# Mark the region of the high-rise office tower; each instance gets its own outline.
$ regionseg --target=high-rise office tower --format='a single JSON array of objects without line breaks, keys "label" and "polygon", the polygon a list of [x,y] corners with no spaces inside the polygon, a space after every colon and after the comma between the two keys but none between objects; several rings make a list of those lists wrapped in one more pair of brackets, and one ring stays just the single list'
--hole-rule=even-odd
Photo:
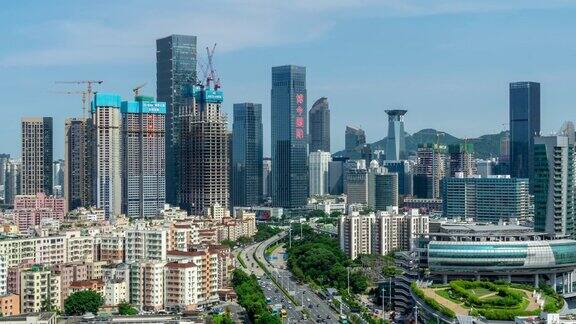
[{"label": "high-rise office tower", "polygon": [[122,157],[122,212],[129,217],[156,217],[164,207],[166,182],[165,173],[165,124],[166,104],[162,102],[157,102],[151,97],[137,96],[134,101],[122,101],[121,106],[122,122],[121,133],[122,143],[121,147]]},{"label": "high-rise office tower", "polygon": [[379,167],[377,162],[373,161],[375,165],[372,164],[368,175],[368,206],[378,211],[385,211],[389,207],[398,207],[399,200],[398,173],[389,173],[385,167]]},{"label": "high-rise office tower", "polygon": [[310,191],[310,195],[316,195],[320,196],[329,194],[328,188],[329,170],[329,164],[332,160],[330,152],[316,151],[314,152],[310,152],[309,157],[309,167]]},{"label": "high-rise office tower", "polygon": [[405,160],[400,160],[396,161],[383,161],[382,166],[386,168],[390,173],[396,173],[398,176],[398,191],[399,195],[407,196],[413,194],[412,181],[413,183],[412,174],[413,164],[411,164],[411,161]]},{"label": "high-rise office tower", "polygon": [[532,178],[534,166],[532,151],[533,153],[534,137],[539,135],[540,131],[540,84],[535,82],[516,82],[510,83],[509,90],[509,98],[510,104],[509,108],[510,128],[510,176],[518,178],[529,178],[531,191],[533,189]]},{"label": "high-rise office tower", "polygon": [[170,36],[156,40],[157,94],[157,101],[166,103],[166,134],[165,138],[166,144],[166,202],[176,205],[179,201],[177,196],[178,190],[177,185],[178,183],[180,166],[179,165],[178,148],[179,134],[176,114],[179,110],[179,106],[183,105],[185,100],[183,93],[186,86],[196,84],[197,80],[197,74],[196,70],[197,62],[197,37],[185,35],[170,35]]},{"label": "high-rise office tower", "polygon": [[273,168],[272,173],[272,185],[273,189],[272,196],[272,202],[274,206],[290,208],[300,207],[306,205],[309,191],[308,170],[308,160],[307,129],[306,124],[307,114],[306,67],[286,65],[272,68],[271,111],[271,148]]},{"label": "high-rise office tower", "polygon": [[64,175],[64,195],[67,205],[67,210],[73,210],[79,207],[89,207],[95,205],[95,184],[94,159],[95,155],[94,136],[96,135],[93,129],[93,123],[91,118],[68,118],[65,122],[65,145],[64,154],[65,158]]},{"label": "high-rise office tower", "polygon": [[437,144],[420,144],[417,150],[417,161],[414,172],[413,181],[413,191],[415,196],[419,198],[440,198],[440,180],[446,175],[448,166],[446,151],[447,150],[445,145]]},{"label": "high-rise office tower", "polygon": [[263,199],[266,200],[271,197],[272,187],[272,162],[270,158],[264,158],[263,161],[263,174],[262,178],[263,182]]},{"label": "high-rise office tower", "polygon": [[329,161],[328,170],[328,193],[331,195],[339,195],[344,193],[344,168],[345,164],[348,159],[347,157],[334,157],[330,163]]},{"label": "high-rise office tower", "polygon": [[450,218],[471,218],[475,221],[497,223],[501,220],[507,221],[511,219],[515,219],[525,223],[531,221],[533,213],[529,191],[528,179],[512,178],[508,176],[471,177],[464,177],[461,173],[456,177],[446,177],[441,181],[442,191],[443,216]]},{"label": "high-rise office tower", "polygon": [[360,128],[350,126],[346,126],[345,137],[345,156],[351,159],[357,159],[362,158],[362,150],[366,142],[366,135],[364,131]]},{"label": "high-rise office tower", "polygon": [[232,185],[232,206],[252,206],[257,205],[261,202],[263,195],[263,137],[262,114],[262,104],[246,103],[233,104],[233,122]]},{"label": "high-rise office tower", "polygon": [[104,210],[105,215],[107,219],[112,219],[121,213],[121,196],[122,198],[121,185],[122,181],[121,174],[121,115],[120,111],[121,103],[121,99],[119,95],[108,93],[95,93],[93,99],[91,108],[93,125],[95,133],[94,137],[96,146],[95,153],[95,180],[96,184],[95,197],[97,207]]},{"label": "high-rise office tower", "polygon": [[64,174],[64,160],[60,159],[53,162],[53,194],[54,196],[63,197]]},{"label": "high-rise office tower", "polygon": [[474,156],[474,151],[473,144],[469,143],[463,144],[453,144],[448,146],[449,164],[449,173],[450,177],[454,177],[458,173],[462,173],[464,177],[471,177],[477,173],[475,161]]},{"label": "high-rise office tower", "polygon": [[321,151],[326,152],[330,152],[330,112],[328,100],[326,97],[322,97],[315,102],[309,112],[309,130],[310,138],[309,151],[312,152]]},{"label": "high-rise office tower", "polygon": [[534,202],[534,227],[536,231],[545,232],[552,235],[576,237],[574,202],[574,182],[576,178],[575,169],[574,140],[574,127],[570,132],[555,136],[535,137],[534,142],[534,182],[533,186]]},{"label": "high-rise office tower", "polygon": [[344,192],[347,196],[347,204],[368,204],[368,171],[364,160],[351,160],[346,162],[344,169]]},{"label": "high-rise office tower", "polygon": [[385,111],[388,115],[388,133],[386,145],[386,159],[394,161],[406,159],[405,144],[404,117],[408,110],[387,110]]},{"label": "high-rise office tower", "polygon": [[187,99],[186,104],[181,108],[178,116],[179,120],[181,141],[179,142],[180,154],[180,206],[195,215],[206,214],[209,208],[217,204],[227,209],[229,201],[229,169],[227,118],[222,110],[223,92],[209,88],[190,86],[186,93]]},{"label": "high-rise office tower", "polygon": [[52,167],[53,159],[53,122],[51,117],[26,117],[21,120],[22,138],[22,188],[21,193],[27,195],[34,195],[41,192],[51,195],[53,190],[53,171]]}]

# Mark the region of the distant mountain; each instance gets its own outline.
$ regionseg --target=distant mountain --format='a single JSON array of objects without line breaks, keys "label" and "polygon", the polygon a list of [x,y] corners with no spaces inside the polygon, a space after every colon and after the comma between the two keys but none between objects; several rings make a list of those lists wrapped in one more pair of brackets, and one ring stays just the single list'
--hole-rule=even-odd
[{"label": "distant mountain", "polygon": [[[406,148],[409,154],[416,152],[418,145],[426,143],[435,143],[437,140],[437,134],[440,133],[444,134],[439,137],[439,142],[446,145],[464,143],[465,140],[456,137],[446,132],[439,131],[434,129],[423,129],[411,135],[406,132]],[[504,131],[497,134],[491,134],[483,135],[477,138],[469,138],[465,141],[473,144],[476,157],[483,158],[495,157],[499,155],[500,149],[500,144],[503,138],[507,135],[508,131]],[[372,148],[375,150],[385,150],[387,137],[371,144]],[[335,155],[341,155],[345,152],[341,151],[334,154]]]}]

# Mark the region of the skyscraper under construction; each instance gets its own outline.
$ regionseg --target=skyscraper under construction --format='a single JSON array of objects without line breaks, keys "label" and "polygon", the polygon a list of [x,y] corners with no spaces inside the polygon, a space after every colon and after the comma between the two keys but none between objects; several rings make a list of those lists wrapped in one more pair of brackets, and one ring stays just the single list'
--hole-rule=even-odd
[{"label": "skyscraper under construction", "polygon": [[166,194],[165,157],[165,124],[166,104],[162,102],[155,102],[153,97],[136,96],[135,101],[123,101],[121,106],[122,126],[122,212],[129,217],[152,217],[157,216],[159,212],[164,206]]},{"label": "skyscraper under construction", "polygon": [[201,86],[189,86],[186,92],[186,103],[181,107],[178,115],[180,128],[180,142],[179,146],[180,164],[179,190],[180,206],[194,215],[200,215],[205,214],[208,208],[216,204],[227,208],[229,196],[229,175],[228,170],[229,166],[227,124],[227,117],[222,111],[223,93],[217,87],[211,88],[208,82],[207,87]]}]

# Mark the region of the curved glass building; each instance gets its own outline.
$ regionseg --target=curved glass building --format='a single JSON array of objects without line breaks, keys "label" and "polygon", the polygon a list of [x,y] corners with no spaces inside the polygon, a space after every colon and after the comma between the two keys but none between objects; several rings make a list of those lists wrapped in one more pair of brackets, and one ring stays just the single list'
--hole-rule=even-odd
[{"label": "curved glass building", "polygon": [[541,284],[548,284],[565,297],[576,297],[576,240],[553,237],[535,231],[531,228],[517,225],[503,224],[445,223],[431,222],[429,235],[421,242],[424,249],[420,255],[421,261],[425,260],[432,276],[438,280],[446,283],[454,279],[476,279],[503,280],[511,282],[525,283],[537,286]]}]

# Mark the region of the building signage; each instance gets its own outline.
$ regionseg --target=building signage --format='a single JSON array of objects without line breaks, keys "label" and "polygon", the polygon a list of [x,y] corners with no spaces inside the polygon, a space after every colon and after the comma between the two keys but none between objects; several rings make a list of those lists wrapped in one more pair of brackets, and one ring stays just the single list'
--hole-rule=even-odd
[{"label": "building signage", "polygon": [[296,100],[297,106],[296,110],[295,127],[295,135],[296,139],[303,140],[305,136],[305,132],[304,128],[305,126],[304,111],[303,104],[304,106],[304,94],[296,94]]}]

